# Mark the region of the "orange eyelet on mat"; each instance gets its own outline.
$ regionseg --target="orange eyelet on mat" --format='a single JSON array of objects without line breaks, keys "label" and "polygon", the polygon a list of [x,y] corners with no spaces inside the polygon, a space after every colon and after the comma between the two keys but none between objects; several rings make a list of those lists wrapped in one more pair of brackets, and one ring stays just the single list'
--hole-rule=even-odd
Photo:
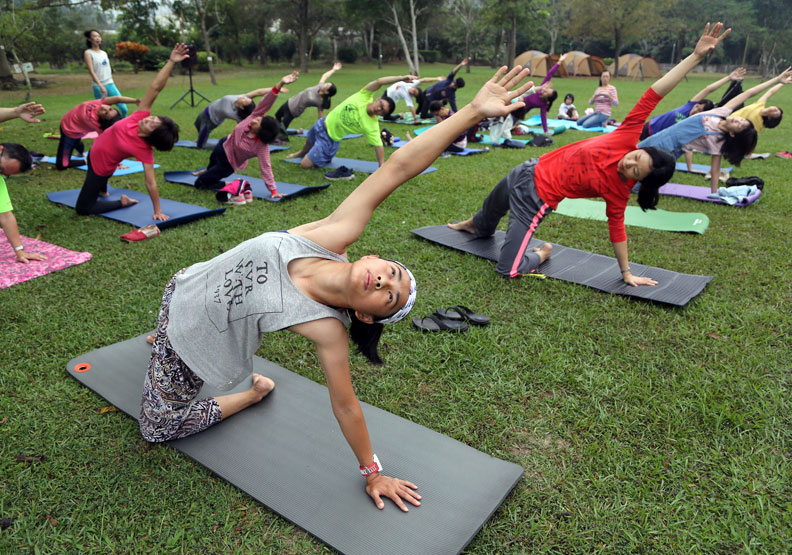
[{"label": "orange eyelet on mat", "polygon": [[78,373],[81,373],[86,372],[91,369],[91,365],[88,363],[79,363],[74,367],[74,371]]}]

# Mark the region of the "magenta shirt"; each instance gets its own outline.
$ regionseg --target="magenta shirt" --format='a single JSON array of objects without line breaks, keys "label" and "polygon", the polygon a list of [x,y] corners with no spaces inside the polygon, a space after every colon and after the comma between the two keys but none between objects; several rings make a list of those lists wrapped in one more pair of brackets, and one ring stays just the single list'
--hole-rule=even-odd
[{"label": "magenta shirt", "polygon": [[133,157],[145,164],[154,164],[153,148],[143,138],[138,135],[138,123],[150,115],[150,111],[144,110],[138,110],[131,115],[119,121],[106,130],[94,142],[89,153],[92,170],[99,176],[111,176],[120,162],[126,158]]},{"label": "magenta shirt", "polygon": [[263,98],[249,116],[236,125],[234,129],[225,141],[224,148],[228,161],[235,171],[245,169],[250,158],[257,157],[259,162],[261,176],[271,193],[277,193],[274,176],[272,170],[268,145],[263,143],[257,138],[252,138],[247,135],[252,119],[260,116],[264,116],[274,103],[280,90],[274,87]]},{"label": "magenta shirt", "polygon": [[95,132],[99,134],[103,131],[99,123],[98,113],[98,109],[101,105],[106,104],[105,99],[100,99],[83,102],[67,112],[61,119],[61,127],[64,133],[70,138],[76,139],[81,138],[91,132]]}]

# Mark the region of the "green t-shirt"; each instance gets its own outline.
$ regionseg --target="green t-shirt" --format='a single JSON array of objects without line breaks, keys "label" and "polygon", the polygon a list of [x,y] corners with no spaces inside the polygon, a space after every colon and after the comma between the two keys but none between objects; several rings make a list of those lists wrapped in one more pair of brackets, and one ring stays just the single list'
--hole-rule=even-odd
[{"label": "green t-shirt", "polygon": [[340,142],[345,134],[363,133],[371,146],[382,146],[382,141],[377,116],[369,116],[366,111],[367,105],[374,101],[374,92],[364,89],[346,99],[327,115],[325,122],[329,137],[334,141]]},{"label": "green t-shirt", "polygon": [[9,212],[13,210],[13,207],[9,197],[6,184],[4,178],[0,175],[0,213]]}]

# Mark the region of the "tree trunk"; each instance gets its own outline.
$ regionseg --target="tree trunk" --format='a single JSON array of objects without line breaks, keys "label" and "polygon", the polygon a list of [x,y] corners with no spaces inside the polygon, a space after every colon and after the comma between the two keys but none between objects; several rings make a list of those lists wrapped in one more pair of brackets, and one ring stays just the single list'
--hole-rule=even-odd
[{"label": "tree trunk", "polygon": [[[337,50],[338,48],[337,43],[337,39],[334,35],[331,42],[332,46],[332,54],[331,61],[337,60]],[[365,34],[364,32],[364,36],[365,38]]]},{"label": "tree trunk", "polygon": [[549,54],[551,54],[555,53],[555,47],[557,39],[559,33],[557,28],[551,28],[549,32],[550,34],[551,43],[550,47]]},{"label": "tree trunk", "polygon": [[499,64],[498,61],[500,57],[500,48],[503,41],[503,36],[504,32],[503,28],[500,27],[498,35],[495,35],[494,52],[493,57],[490,64],[492,68],[496,68]]},{"label": "tree trunk", "polygon": [[5,89],[17,89],[18,84],[13,75],[13,71],[7,58],[4,46],[0,43],[0,88]]},{"label": "tree trunk", "polygon": [[266,33],[265,29],[261,26],[256,26],[256,37],[257,51],[259,59],[259,64],[266,66],[267,64],[266,55]]},{"label": "tree trunk", "polygon": [[209,39],[208,33],[206,27],[206,21],[205,6],[199,1],[195,3],[197,8],[200,4],[199,13],[202,33],[206,49],[208,66],[212,85],[217,85],[213,67],[213,62]]},{"label": "tree trunk", "polygon": [[749,39],[750,35],[748,34],[746,35],[744,51],[741,64],[740,65],[744,67],[745,65],[748,51]]},{"label": "tree trunk", "polygon": [[414,68],[414,75],[419,75],[420,67],[418,43],[417,33],[416,18],[415,4],[414,0],[410,0],[410,6],[411,24],[413,44]]},{"label": "tree trunk", "polygon": [[381,41],[378,41],[378,69],[381,70],[382,68],[382,50]]},{"label": "tree trunk", "polygon": [[682,52],[684,44],[685,34],[686,34],[684,30],[680,30],[677,36],[676,57],[675,63],[677,64],[681,62],[682,58]]},{"label": "tree trunk", "polygon": [[[465,52],[466,52],[465,56],[469,61],[471,56],[470,35],[471,37],[471,27],[469,23],[466,23],[465,28],[466,28],[465,39]],[[466,66],[466,73],[470,73],[470,62]]]},{"label": "tree trunk", "polygon": [[618,77],[619,67],[619,59],[623,45],[622,42],[622,35],[619,29],[614,29],[614,41],[615,49],[614,68],[614,72],[611,77],[614,79]]},{"label": "tree trunk", "polygon": [[513,67],[516,54],[516,40],[517,18],[516,13],[511,13],[511,28],[509,36],[508,46],[508,50],[507,67]]},{"label": "tree trunk", "polygon": [[410,73],[413,74],[417,73],[406,41],[400,25],[396,8],[394,3],[389,3],[394,20],[396,31],[404,52],[406,61],[408,65]]},{"label": "tree trunk", "polygon": [[25,102],[29,102],[32,95],[32,86],[28,75],[26,69],[25,71],[24,65],[20,60],[17,55],[15,50],[12,50],[12,52],[15,62],[19,66],[22,71],[26,84],[28,90],[25,98]]},{"label": "tree trunk", "polygon": [[374,50],[374,45],[375,29],[376,25],[372,22],[370,26],[369,45],[368,54],[370,59],[373,58]]},{"label": "tree trunk", "polygon": [[299,71],[304,74],[308,72],[308,58],[307,54],[308,50],[308,16],[309,0],[301,0],[299,9],[300,11],[298,18],[299,23],[298,42],[298,54],[300,58]]}]

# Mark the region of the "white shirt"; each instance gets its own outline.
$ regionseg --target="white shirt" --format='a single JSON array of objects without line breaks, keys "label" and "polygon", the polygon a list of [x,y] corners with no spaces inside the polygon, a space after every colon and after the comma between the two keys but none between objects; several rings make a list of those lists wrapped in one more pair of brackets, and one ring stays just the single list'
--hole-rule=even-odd
[{"label": "white shirt", "polygon": [[113,82],[109,59],[105,51],[101,51],[97,52],[91,49],[86,50],[90,55],[94,72],[101,85],[106,85]]},{"label": "white shirt", "polygon": [[410,89],[416,86],[414,83],[408,83],[404,81],[400,81],[387,88],[386,93],[387,96],[394,100],[396,104],[399,100],[403,100],[406,103],[408,107],[414,107],[413,98],[409,93]]}]

